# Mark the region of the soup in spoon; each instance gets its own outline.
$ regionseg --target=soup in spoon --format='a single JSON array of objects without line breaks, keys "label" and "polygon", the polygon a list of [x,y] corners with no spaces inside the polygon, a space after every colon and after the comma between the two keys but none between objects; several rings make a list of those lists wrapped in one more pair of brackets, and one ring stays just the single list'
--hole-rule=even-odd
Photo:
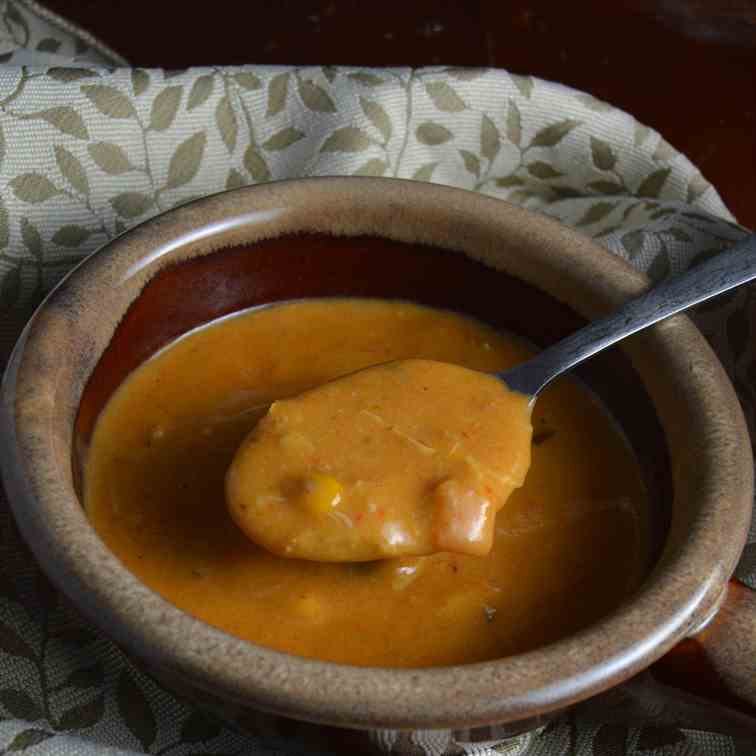
[{"label": "soup in spoon", "polygon": [[326,561],[362,561],[447,551],[485,556],[493,545],[495,516],[513,491],[521,486],[530,463],[531,431],[529,397],[509,390],[500,379],[465,367],[436,361],[415,359],[392,362],[353,373],[290,399],[275,402],[238,451],[228,473],[226,485],[229,509],[234,520],[251,539],[279,556]]}]

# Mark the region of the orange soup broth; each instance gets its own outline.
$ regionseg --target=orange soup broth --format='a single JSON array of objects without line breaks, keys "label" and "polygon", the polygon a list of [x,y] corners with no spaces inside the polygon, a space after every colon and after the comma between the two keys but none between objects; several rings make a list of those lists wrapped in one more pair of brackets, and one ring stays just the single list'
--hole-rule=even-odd
[{"label": "orange soup broth", "polygon": [[630,449],[599,403],[577,382],[564,378],[546,390],[534,406],[532,463],[524,486],[513,494],[497,517],[494,548],[487,557],[449,554],[352,564],[325,564],[276,557],[251,543],[229,517],[224,499],[224,476],[237,448],[272,400],[292,395],[352,371],[391,360],[417,357],[450,362],[485,371],[501,371],[527,358],[531,352],[522,343],[465,316],[399,302],[342,299],[298,302],[266,307],[224,319],[181,338],[136,370],[113,395],[97,422],[85,468],[85,505],[93,526],[110,549],[140,580],[183,610],[234,635],[262,645],[306,657],[366,666],[417,667],[470,663],[527,651],[571,633],[610,612],[638,585],[649,563],[648,500],[638,466]]}]

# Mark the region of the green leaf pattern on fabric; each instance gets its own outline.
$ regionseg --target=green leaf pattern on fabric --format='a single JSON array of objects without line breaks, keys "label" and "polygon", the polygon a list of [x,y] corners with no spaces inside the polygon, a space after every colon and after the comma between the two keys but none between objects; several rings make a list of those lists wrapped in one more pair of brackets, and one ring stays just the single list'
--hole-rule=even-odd
[{"label": "green leaf pattern on fabric", "polygon": [[67,65],[68,61],[86,62],[103,65],[123,65],[126,61],[88,34],[78,29],[74,24],[62,21],[47,13],[34,0],[4,0],[0,5],[0,54],[6,64],[16,65],[23,61],[28,62],[30,52],[34,59],[48,61],[56,66],[56,73],[62,77],[75,69]]},{"label": "green leaf pattern on fabric", "polygon": [[228,95],[224,95],[218,102],[215,111],[215,121],[223,141],[229,153],[233,153],[236,147],[238,132],[238,121],[229,97]]},{"label": "green leaf pattern on fabric", "polygon": [[134,69],[131,73],[131,82],[134,96],[137,97],[145,92],[148,88],[150,84],[150,76],[148,72],[142,69]]},{"label": "green leaf pattern on fabric", "polygon": [[24,117],[31,119],[39,118],[45,121],[64,134],[69,135],[82,139],[87,139],[89,135],[88,130],[81,115],[72,106],[61,106],[47,109],[35,114],[30,114]]},{"label": "green leaf pattern on fabric", "polygon": [[155,131],[165,131],[171,126],[176,116],[183,94],[183,86],[170,86],[160,92],[155,98],[152,103],[150,115],[149,128]]},{"label": "green leaf pattern on fabric", "polygon": [[48,177],[37,173],[23,173],[10,180],[10,186],[16,198],[24,202],[31,204],[36,204],[41,203],[60,193],[60,192]]},{"label": "green leaf pattern on fabric", "polygon": [[307,79],[297,78],[298,91],[302,101],[306,108],[314,112],[329,113],[335,113],[337,110],[335,103],[324,86]]},{"label": "green leaf pattern on fabric", "polygon": [[[157,70],[57,66],[0,71],[0,311],[0,354],[4,358],[30,308],[74,263],[133,224],[201,195],[274,179],[316,175],[392,176],[449,184],[520,204],[573,225],[654,278],[674,273],[743,236],[716,193],[696,169],[656,133],[601,100],[527,76],[467,68],[391,69],[245,67],[199,68],[170,74]],[[254,742],[188,708],[140,672],[110,643],[98,637],[37,581],[0,574],[0,664],[14,672],[0,682],[0,750],[40,753],[56,742],[73,743],[76,735],[139,752],[175,754],[276,753],[293,747],[291,737],[264,725],[265,739]],[[643,728],[583,723],[568,715],[538,734],[523,736],[497,753],[525,756],[563,752],[583,756],[695,753],[695,735],[664,725]],[[743,401],[753,431],[756,408],[756,293],[743,288],[715,308],[701,308],[696,318],[725,363]],[[379,742],[405,745],[419,754],[431,740],[454,752],[484,753],[471,734],[388,734]],[[0,565],[23,553],[4,505],[0,507]],[[756,586],[756,548],[747,548],[740,574]],[[22,36],[26,16],[19,11],[1,21]],[[35,144],[33,154],[17,145]]]},{"label": "green leaf pattern on fabric", "polygon": [[105,142],[97,142],[88,145],[88,152],[95,164],[103,171],[112,175],[120,175],[133,169],[127,154],[123,148],[116,144]]},{"label": "green leaf pattern on fabric", "polygon": [[69,150],[65,147],[61,145],[55,145],[54,150],[55,159],[62,176],[75,191],[86,196],[90,193],[90,189],[89,184],[85,170],[79,159]]},{"label": "green leaf pattern on fabric", "polygon": [[268,87],[266,116],[271,117],[275,116],[282,112],[285,107],[288,96],[288,85],[291,74],[288,72],[281,72],[271,78]]},{"label": "green leaf pattern on fabric", "polygon": [[136,110],[129,97],[114,86],[96,85],[83,85],[81,91],[101,114],[113,119],[127,119],[136,117]]},{"label": "green leaf pattern on fabric", "polygon": [[190,111],[206,102],[213,93],[214,85],[214,76],[211,74],[205,74],[196,78],[191,87],[186,109]]}]

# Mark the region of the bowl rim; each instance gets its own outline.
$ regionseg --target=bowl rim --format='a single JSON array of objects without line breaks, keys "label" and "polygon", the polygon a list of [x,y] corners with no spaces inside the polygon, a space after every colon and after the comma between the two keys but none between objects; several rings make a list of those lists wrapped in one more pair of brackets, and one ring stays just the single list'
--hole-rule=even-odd
[{"label": "bowl rim", "polygon": [[[283,181],[242,188],[200,199],[149,220],[109,242],[70,272],[43,302],[24,331],[10,359],[3,381],[2,422],[2,469],[12,510],[25,538],[50,578],[92,622],[135,656],[223,700],[309,721],[362,728],[422,728],[469,727],[524,719],[557,710],[594,695],[636,674],[691,632],[715,607],[746,540],[754,482],[749,438],[740,406],[726,374],[703,337],[684,315],[654,327],[647,338],[677,366],[691,357],[685,383],[701,395],[701,416],[694,419],[708,435],[706,486],[685,493],[698,499],[702,516],[676,553],[660,564],[632,599],[599,622],[558,642],[516,656],[468,665],[418,669],[361,668],[297,657],[247,643],[184,613],[139,582],[102,544],[86,521],[70,482],[53,462],[66,439],[45,437],[64,376],[49,364],[73,322],[59,313],[75,311],[96,282],[113,281],[113,272],[135,247],[162,244],[188,230],[205,231],[230,218],[242,219],[245,205],[285,207],[312,214],[314,207],[356,207],[394,216],[401,226],[402,203],[411,200],[409,216],[449,212],[458,218],[541,245],[565,257],[560,262],[552,253],[553,275],[573,275],[598,282],[618,300],[645,289],[648,280],[619,258],[559,222],[493,198],[445,186],[387,178],[326,177]],[[685,358],[672,352],[674,347],[687,346]],[[140,270],[146,281],[155,270]],[[519,263],[528,276],[528,260]],[[249,232],[240,219],[241,234]]]}]

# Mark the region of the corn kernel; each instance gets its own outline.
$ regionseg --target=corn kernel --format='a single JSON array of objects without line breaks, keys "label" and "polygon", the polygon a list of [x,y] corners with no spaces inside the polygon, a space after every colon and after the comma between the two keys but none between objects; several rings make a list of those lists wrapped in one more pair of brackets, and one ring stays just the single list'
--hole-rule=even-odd
[{"label": "corn kernel", "polygon": [[302,497],[302,503],[305,508],[316,515],[324,515],[338,507],[342,499],[343,485],[334,477],[320,473],[315,473],[306,480]]}]

